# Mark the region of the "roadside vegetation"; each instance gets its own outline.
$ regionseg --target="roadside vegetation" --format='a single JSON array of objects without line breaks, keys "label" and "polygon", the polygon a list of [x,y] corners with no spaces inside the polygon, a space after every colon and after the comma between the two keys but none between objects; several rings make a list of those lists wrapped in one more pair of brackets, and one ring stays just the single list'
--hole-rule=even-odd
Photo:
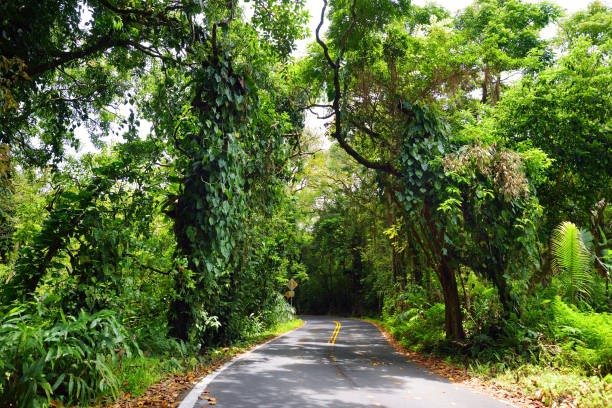
[{"label": "roadside vegetation", "polygon": [[[305,38],[308,11],[300,0],[200,1],[196,0],[45,0],[0,3],[0,330],[0,408],[117,404],[127,406],[139,395],[143,406],[158,404],[151,387],[179,374],[192,379],[272,333],[296,327],[295,312],[377,317],[404,347],[469,367],[471,373],[528,395],[546,406],[609,406],[612,392],[612,297],[609,286],[612,263],[612,140],[610,136],[612,9],[597,0],[571,16],[553,3],[512,0],[478,0],[455,15],[435,4],[417,6],[403,0],[330,0],[310,15],[319,23],[305,55],[293,58],[297,40]],[[326,135],[315,135],[305,124],[325,120]],[[290,278],[299,282],[291,305],[285,297]],[[541,38],[542,29],[556,26],[555,38]],[[177,389],[164,397],[167,404],[180,393]]]}]

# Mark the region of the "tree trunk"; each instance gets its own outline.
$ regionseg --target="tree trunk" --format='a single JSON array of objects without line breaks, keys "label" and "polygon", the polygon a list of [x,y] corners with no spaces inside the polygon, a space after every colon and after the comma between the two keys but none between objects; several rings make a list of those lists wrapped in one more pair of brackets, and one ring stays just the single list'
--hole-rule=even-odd
[{"label": "tree trunk", "polygon": [[416,286],[423,287],[424,285],[424,275],[422,267],[415,262],[414,261],[414,257],[412,261],[413,269],[413,277],[414,283]]},{"label": "tree trunk", "polygon": [[408,245],[405,251],[407,251],[407,258],[408,268],[411,274],[412,280],[412,284],[416,286],[423,287],[423,270],[421,266],[417,261],[418,252],[415,250],[413,241],[407,237],[407,243]]},{"label": "tree trunk", "polygon": [[392,242],[392,260],[393,284],[400,283],[400,289],[403,289],[402,278],[404,272],[403,259],[402,253],[398,252],[394,243],[396,243],[396,238]]},{"label": "tree trunk", "polygon": [[490,275],[496,288],[498,292],[499,298],[503,308],[504,318],[509,318],[511,313],[516,310],[518,310],[510,294],[510,289],[507,284],[506,280],[503,275],[500,275],[500,273],[495,273],[495,271]]},{"label": "tree trunk", "polygon": [[[174,338],[185,341],[188,341],[188,332],[193,322],[193,316],[190,304],[186,298],[195,297],[195,291],[189,288],[185,278],[182,274],[178,274],[175,278],[174,285],[174,292],[178,295],[171,302],[168,312],[169,335]],[[174,228],[174,232],[177,239],[177,246],[180,252],[188,257],[188,268],[193,271],[198,271],[197,267],[193,263],[193,259],[191,250],[191,246],[185,232],[188,225],[183,217],[175,214],[181,214],[182,204],[183,200],[182,197],[177,205],[177,212],[171,215],[175,219]]]},{"label": "tree trunk", "polygon": [[439,266],[439,272],[440,282],[442,286],[445,305],[445,327],[447,340],[461,340],[465,339],[465,335],[462,323],[462,315],[461,311],[457,284],[456,280],[455,271],[448,265],[447,260],[443,258]]},{"label": "tree trunk", "polygon": [[[169,335],[174,338],[185,341],[188,341],[188,330],[192,323],[193,317],[190,306],[184,298],[177,298],[172,301],[170,308],[169,323],[170,328]],[[181,284],[178,278],[175,284],[175,289],[181,289],[182,283]]]},{"label": "tree trunk", "polygon": [[354,315],[361,315],[364,309],[363,304],[360,300],[362,293],[361,277],[363,273],[363,266],[360,247],[362,246],[362,234],[354,234],[353,239],[351,243],[352,247],[351,251],[352,259],[351,271],[350,274],[352,291],[350,296],[352,313]]},{"label": "tree trunk", "polygon": [[489,69],[487,64],[485,64],[484,69],[484,78],[482,84],[482,92],[481,103],[485,104],[486,102],[487,104],[488,97],[488,93],[489,73]]},{"label": "tree trunk", "polygon": [[540,256],[540,266],[539,270],[535,271],[529,280],[527,294],[527,296],[531,296],[534,292],[538,286],[544,282],[552,276],[552,254],[549,245],[545,250],[544,254]]}]

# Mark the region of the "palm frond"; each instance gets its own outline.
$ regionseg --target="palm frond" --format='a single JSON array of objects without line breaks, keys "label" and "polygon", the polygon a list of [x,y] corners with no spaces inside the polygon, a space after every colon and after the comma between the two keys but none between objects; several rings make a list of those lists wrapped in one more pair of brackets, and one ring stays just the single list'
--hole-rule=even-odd
[{"label": "palm frond", "polygon": [[551,248],[553,256],[552,266],[555,273],[568,280],[568,288],[571,301],[574,302],[576,294],[583,297],[590,297],[590,292],[589,285],[591,280],[591,276],[590,272],[592,263],[591,256],[584,243],[579,229],[575,224],[566,221],[560,224],[553,232],[551,240]]}]

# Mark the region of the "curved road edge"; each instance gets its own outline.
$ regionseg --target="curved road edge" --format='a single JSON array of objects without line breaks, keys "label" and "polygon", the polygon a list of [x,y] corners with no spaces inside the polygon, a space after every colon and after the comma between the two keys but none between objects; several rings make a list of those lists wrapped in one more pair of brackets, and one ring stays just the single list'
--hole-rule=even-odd
[{"label": "curved road edge", "polygon": [[[391,347],[397,352],[402,354],[407,357],[411,358],[413,363],[417,364],[430,371],[450,381],[454,384],[490,397],[507,404],[512,408],[517,408],[527,406],[532,406],[532,402],[530,398],[515,391],[503,390],[504,396],[498,394],[499,390],[495,388],[491,388],[490,384],[479,379],[476,383],[466,383],[465,380],[473,380],[476,378],[465,373],[465,369],[452,366],[440,358],[423,356],[421,353],[406,350],[384,326],[379,322],[362,318],[352,317],[350,319],[358,320],[375,326]],[[443,371],[435,364],[443,364],[445,367]],[[434,364],[429,364],[431,359],[436,360]],[[448,371],[453,372],[450,376]]]},{"label": "curved road edge", "polygon": [[183,399],[178,407],[179,408],[193,408],[198,401],[199,397],[212,381],[220,374],[235,363],[247,357],[257,350],[266,346],[280,338],[301,328],[309,323],[305,320],[304,323],[297,327],[279,335],[269,339],[236,356],[211,373],[207,375],[191,389],[187,395]]}]

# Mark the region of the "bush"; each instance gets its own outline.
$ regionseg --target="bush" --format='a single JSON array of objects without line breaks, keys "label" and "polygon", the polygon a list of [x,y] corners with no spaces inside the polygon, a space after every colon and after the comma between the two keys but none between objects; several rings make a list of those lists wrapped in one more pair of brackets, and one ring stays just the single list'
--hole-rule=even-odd
[{"label": "bush", "polygon": [[554,318],[554,334],[561,347],[564,357],[582,366],[590,372],[604,375],[612,372],[612,316],[607,313],[581,312],[574,308],[567,305],[557,296],[551,304]]},{"label": "bush", "polygon": [[430,351],[435,349],[443,343],[445,338],[444,329],[445,308],[443,304],[439,303],[435,303],[431,308],[424,310],[413,308],[392,317],[385,322],[393,336],[404,346],[414,351]]},{"label": "bush", "polygon": [[18,306],[0,315],[0,397],[0,407],[13,407],[28,408],[49,406],[51,401],[57,400],[69,405],[77,403],[84,404],[97,399],[102,395],[117,395],[119,383],[113,369],[117,361],[115,350],[122,350],[119,354],[131,354],[133,348],[138,349],[134,342],[130,342],[126,331],[117,321],[111,311],[101,311],[91,315],[82,310],[77,317],[61,315],[57,322],[52,323],[35,314],[29,314],[25,306]]},{"label": "bush", "polygon": [[509,319],[495,323],[490,323],[481,331],[476,333],[469,339],[471,344],[469,350],[471,356],[487,362],[502,362],[506,365],[512,365],[526,360],[536,362],[542,351],[540,340],[540,334],[522,323],[514,313]]},{"label": "bush", "polygon": [[169,329],[167,325],[150,325],[134,327],[130,330],[144,354],[157,355],[165,357],[175,357],[184,358],[185,356],[195,354],[198,350],[196,346],[192,344],[182,342],[168,336]]},{"label": "bush", "polygon": [[281,323],[282,323],[295,319],[296,309],[290,305],[280,293],[276,293],[273,298],[271,307],[265,309],[262,315],[263,322],[267,329]]},{"label": "bush", "polygon": [[503,313],[502,305],[499,300],[497,289],[488,282],[481,279],[472,272],[468,272],[466,282],[466,293],[463,295],[469,300],[464,304],[465,310],[465,329],[468,336],[473,333],[478,334],[486,330],[487,327],[500,321]]}]

